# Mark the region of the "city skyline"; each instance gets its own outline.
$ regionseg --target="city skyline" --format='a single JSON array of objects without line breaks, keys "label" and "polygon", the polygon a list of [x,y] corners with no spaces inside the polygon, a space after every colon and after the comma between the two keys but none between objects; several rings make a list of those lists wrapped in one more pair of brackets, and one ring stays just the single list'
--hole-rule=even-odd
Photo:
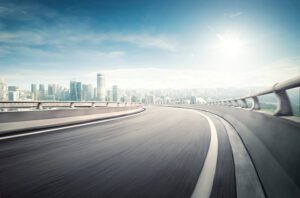
[{"label": "city skyline", "polygon": [[14,84],[22,85],[30,83],[28,79],[35,82],[52,83],[57,82],[66,86],[70,80],[80,80],[94,84],[94,75],[99,71],[112,80],[107,82],[108,86],[119,84],[126,88],[178,88],[225,87],[266,86],[298,75],[300,66],[299,43],[300,28],[298,28],[299,17],[298,12],[299,2],[290,0],[286,1],[257,0],[249,2],[241,1],[228,1],[224,2],[215,0],[210,2],[193,0],[181,2],[177,1],[153,1],[149,2],[129,1],[79,1],[71,4],[67,1],[62,2],[40,1],[31,0],[26,2],[10,1],[1,1],[0,6],[0,58],[1,77]]}]

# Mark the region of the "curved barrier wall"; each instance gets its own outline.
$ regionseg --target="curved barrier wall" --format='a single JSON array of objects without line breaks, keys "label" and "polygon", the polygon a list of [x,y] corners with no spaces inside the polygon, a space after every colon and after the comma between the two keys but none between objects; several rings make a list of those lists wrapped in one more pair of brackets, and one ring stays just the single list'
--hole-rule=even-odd
[{"label": "curved barrier wall", "polygon": [[0,134],[4,134],[16,132],[53,127],[73,124],[91,121],[123,116],[143,111],[142,106],[138,105],[139,106],[115,107],[104,107],[82,108],[71,109],[49,110],[34,111],[12,112],[0,112]]}]

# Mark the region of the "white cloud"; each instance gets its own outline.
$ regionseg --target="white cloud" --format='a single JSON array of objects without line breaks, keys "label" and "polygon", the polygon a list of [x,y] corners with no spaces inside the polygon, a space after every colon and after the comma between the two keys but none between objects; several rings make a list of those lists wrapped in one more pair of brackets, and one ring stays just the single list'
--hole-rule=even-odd
[{"label": "white cloud", "polygon": [[0,42],[1,42],[7,45],[32,46],[44,45],[53,47],[66,46],[75,46],[80,47],[82,44],[92,46],[98,46],[102,44],[106,41],[112,42],[116,44],[130,44],[136,47],[141,48],[152,48],[172,51],[176,51],[175,41],[170,39],[170,36],[161,35],[141,34],[132,34],[104,33],[96,33],[77,31],[75,30],[70,32],[67,27],[64,31],[64,29],[57,30],[49,29],[37,31],[18,31],[14,32],[8,31],[0,31]]},{"label": "white cloud", "polygon": [[237,12],[232,14],[231,13],[230,18],[234,18],[239,16],[242,15],[242,12]]},{"label": "white cloud", "polygon": [[145,48],[156,48],[168,50],[173,51],[177,50],[176,49],[174,42],[170,41],[171,40],[163,36],[156,36],[145,34],[138,35],[137,34],[133,35],[112,35],[108,37],[112,40],[128,43],[134,44],[140,47]]}]

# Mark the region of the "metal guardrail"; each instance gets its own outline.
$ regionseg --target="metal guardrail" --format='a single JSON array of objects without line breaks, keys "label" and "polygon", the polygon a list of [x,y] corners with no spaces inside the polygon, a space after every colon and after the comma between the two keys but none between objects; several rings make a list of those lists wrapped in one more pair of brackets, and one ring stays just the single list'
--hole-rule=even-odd
[{"label": "metal guardrail", "polygon": [[12,101],[14,102],[6,101],[1,101],[0,104],[0,110],[3,109],[12,109],[33,108],[38,109],[40,110],[50,108],[63,108],[92,107],[117,107],[132,106],[139,105],[139,103],[129,103],[109,102],[104,102],[92,101],[86,102],[76,101],[60,102],[40,101]]},{"label": "metal guardrail", "polygon": [[249,108],[246,100],[248,99],[252,99],[252,104],[251,109],[257,110],[261,109],[260,103],[258,97],[264,95],[268,94],[273,93],[276,95],[277,101],[277,107],[274,114],[276,116],[292,116],[293,114],[291,103],[287,94],[286,90],[298,87],[300,87],[300,75],[298,76],[282,82],[276,83],[271,87],[262,91],[256,93],[245,97],[229,99],[208,102],[208,104],[213,105],[221,105],[232,106],[236,107]]}]

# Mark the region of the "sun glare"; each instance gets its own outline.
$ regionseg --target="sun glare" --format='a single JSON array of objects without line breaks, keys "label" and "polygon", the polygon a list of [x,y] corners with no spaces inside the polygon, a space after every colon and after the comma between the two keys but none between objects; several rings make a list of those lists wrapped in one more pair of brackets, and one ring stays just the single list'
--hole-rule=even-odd
[{"label": "sun glare", "polygon": [[218,49],[219,48],[221,52],[225,56],[229,58],[235,58],[239,57],[241,53],[243,50],[244,43],[239,37],[235,36],[231,36],[225,35],[227,36],[218,35],[218,37],[220,41]]}]

